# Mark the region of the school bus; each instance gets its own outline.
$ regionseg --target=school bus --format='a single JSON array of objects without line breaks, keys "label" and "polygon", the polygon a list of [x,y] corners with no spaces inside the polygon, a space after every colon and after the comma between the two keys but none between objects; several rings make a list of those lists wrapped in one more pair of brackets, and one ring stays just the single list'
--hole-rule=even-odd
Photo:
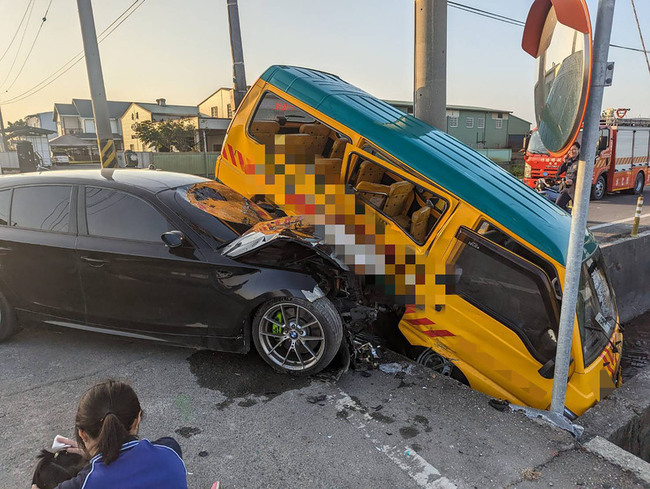
[{"label": "school bus", "polygon": [[[452,137],[403,112],[331,74],[299,67],[271,66],[251,87],[231,122],[215,172],[217,179],[262,205],[278,207],[290,216],[308,216],[318,237],[332,249],[332,255],[355,276],[356,289],[332,271],[328,294],[348,324],[361,306],[379,313],[365,315],[367,325],[388,309],[394,312],[394,322],[388,325],[388,336],[403,336],[428,364],[491,396],[544,410],[550,405],[554,361],[571,217],[483,156]],[[575,320],[565,414],[575,418],[621,382],[620,360],[622,341],[614,295],[597,244],[589,233],[584,243],[581,285]],[[355,334],[359,324],[346,326]]]}]

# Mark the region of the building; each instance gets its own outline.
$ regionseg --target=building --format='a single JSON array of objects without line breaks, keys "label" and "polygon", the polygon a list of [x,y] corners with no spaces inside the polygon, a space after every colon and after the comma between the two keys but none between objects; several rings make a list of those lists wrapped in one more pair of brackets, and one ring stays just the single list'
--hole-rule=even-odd
[{"label": "building", "polygon": [[[121,129],[124,140],[124,149],[135,151],[152,151],[135,135],[134,126],[137,122],[149,121],[158,122],[172,120],[182,120],[186,119],[192,122],[199,117],[199,110],[197,106],[167,105],[165,98],[158,98],[155,103],[150,103],[132,102],[123,113],[120,120]],[[194,124],[195,129],[198,125]]]},{"label": "building", "polygon": [[29,115],[24,118],[27,125],[31,127],[49,130],[54,132],[49,134],[48,138],[51,139],[57,136],[57,125],[53,118],[54,114],[51,110],[50,112],[45,112],[34,114]]},{"label": "building", "polygon": [[[97,139],[92,104],[91,100],[83,99],[72,99],[72,103],[68,104],[58,103],[54,103],[53,120],[55,122],[58,136],[73,135],[85,141],[91,141],[96,144]],[[119,151],[123,149],[123,145],[122,128],[120,124],[120,119],[131,104],[130,102],[112,101],[108,101],[109,116],[111,129],[116,148]]]},{"label": "building", "polygon": [[204,100],[198,104],[198,108],[201,115],[213,118],[230,119],[232,118],[235,106],[234,99],[234,89],[222,87],[220,88]]},{"label": "building", "polygon": [[[474,149],[510,149],[517,151],[522,148],[524,136],[530,132],[531,123],[513,115],[512,111],[508,111],[489,108],[455,105],[447,105],[447,123],[446,132]],[[409,114],[413,114],[413,102],[385,100],[391,105]]]}]

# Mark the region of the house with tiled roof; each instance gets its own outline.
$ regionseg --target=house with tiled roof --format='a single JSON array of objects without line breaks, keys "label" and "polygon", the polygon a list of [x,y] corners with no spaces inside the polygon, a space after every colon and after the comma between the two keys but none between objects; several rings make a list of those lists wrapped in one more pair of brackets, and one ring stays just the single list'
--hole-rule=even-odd
[{"label": "house with tiled roof", "polygon": [[[53,120],[56,124],[58,136],[69,135],[73,135],[83,140],[96,142],[97,138],[92,105],[92,101],[87,99],[72,99],[72,103],[54,103]],[[110,123],[114,141],[118,150],[123,149],[122,140],[122,130],[120,120],[125,111],[129,108],[132,102],[114,101],[108,101],[109,115]]]}]

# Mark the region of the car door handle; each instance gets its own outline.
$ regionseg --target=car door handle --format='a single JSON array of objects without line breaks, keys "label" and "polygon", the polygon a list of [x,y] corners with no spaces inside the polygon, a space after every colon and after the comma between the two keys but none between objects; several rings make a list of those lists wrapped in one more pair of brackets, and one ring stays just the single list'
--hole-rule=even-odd
[{"label": "car door handle", "polygon": [[96,259],[83,256],[85,257],[81,257],[81,260],[87,263],[92,267],[97,268],[103,267],[104,265],[108,263],[108,261],[106,260],[100,259]]}]

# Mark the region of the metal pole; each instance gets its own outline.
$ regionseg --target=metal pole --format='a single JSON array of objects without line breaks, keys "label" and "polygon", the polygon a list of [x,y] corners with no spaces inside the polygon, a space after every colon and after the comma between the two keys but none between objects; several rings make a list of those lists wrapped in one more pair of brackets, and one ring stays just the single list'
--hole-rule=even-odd
[{"label": "metal pole", "polygon": [[550,411],[559,415],[564,413],[565,400],[577,301],[588,210],[603,96],[603,89],[606,84],[607,60],[612,27],[615,0],[600,0],[599,2],[594,40],[593,67],[589,99],[584,121],[581,157],[577,173],[574,203],[568,251],[557,346],[555,369]]},{"label": "metal pole", "polygon": [[414,78],[414,116],[443,131],[447,131],[446,114],[446,58],[447,36],[447,0],[415,0]]},{"label": "metal pole", "polygon": [[7,141],[6,139],[4,123],[2,115],[1,106],[0,109],[0,147],[3,152],[7,152]]},{"label": "metal pole", "polygon": [[92,8],[91,0],[77,0],[88,76],[92,101],[95,125],[102,168],[117,168],[116,150],[110,123],[109,113],[103,77]]},{"label": "metal pole", "polygon": [[235,103],[234,111],[238,108],[245,95],[247,90],[243,56],[243,50],[241,36],[240,25],[237,0],[227,0],[231,50],[233,61],[234,104]]}]

